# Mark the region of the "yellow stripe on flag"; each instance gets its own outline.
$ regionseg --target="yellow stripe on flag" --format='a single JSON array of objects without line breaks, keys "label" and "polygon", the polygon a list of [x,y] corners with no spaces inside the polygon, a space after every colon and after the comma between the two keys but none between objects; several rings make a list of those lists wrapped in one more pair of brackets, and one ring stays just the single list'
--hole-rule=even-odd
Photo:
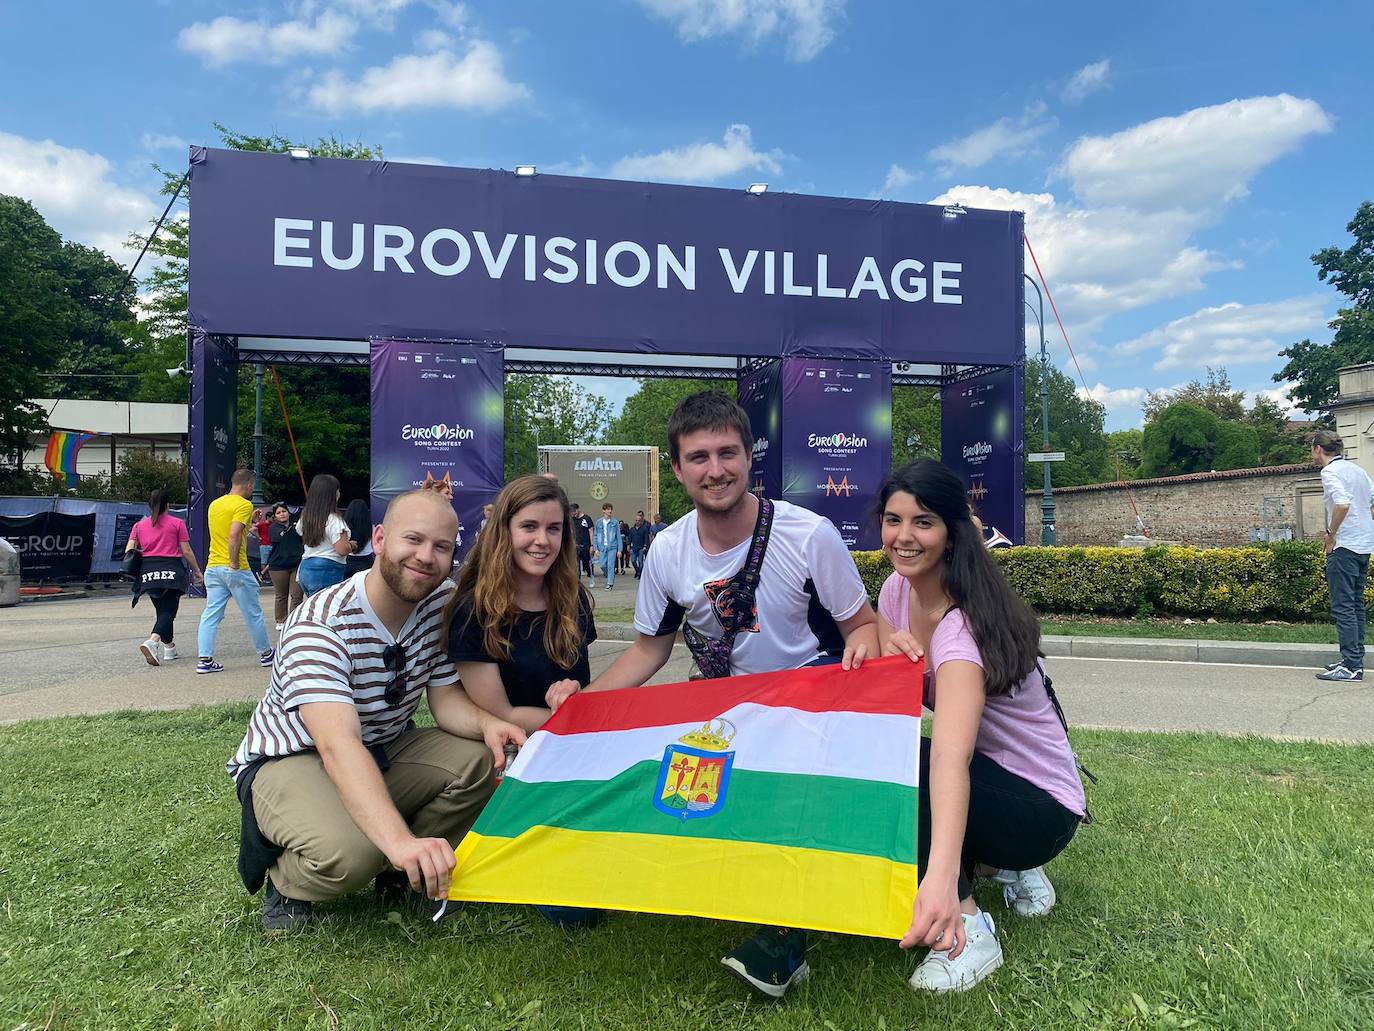
[{"label": "yellow stripe on flag", "polygon": [[[684,838],[666,842],[662,836],[630,833],[601,833],[537,826],[516,838],[490,837],[470,832],[456,849],[458,864],[449,897],[456,900],[593,907],[725,919],[897,939],[909,929],[918,879],[916,866],[868,856],[747,842]],[[711,898],[714,911],[704,911],[691,905],[693,899]]]}]

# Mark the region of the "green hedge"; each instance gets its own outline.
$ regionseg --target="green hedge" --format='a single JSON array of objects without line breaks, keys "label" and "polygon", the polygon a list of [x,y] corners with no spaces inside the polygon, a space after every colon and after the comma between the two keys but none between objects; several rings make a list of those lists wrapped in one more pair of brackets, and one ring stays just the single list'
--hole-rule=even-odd
[{"label": "green hedge", "polygon": [[[993,552],[1013,588],[1038,612],[1046,614],[1091,614],[1121,616],[1168,614],[1199,618],[1309,620],[1327,615],[1329,606],[1321,545],[1314,542],[1285,542],[1237,548],[1154,547],[1143,549],[1104,547],[1019,547]],[[882,552],[863,552],[853,556],[874,601],[891,568]],[[1367,601],[1374,607],[1374,579],[1366,589]]]}]

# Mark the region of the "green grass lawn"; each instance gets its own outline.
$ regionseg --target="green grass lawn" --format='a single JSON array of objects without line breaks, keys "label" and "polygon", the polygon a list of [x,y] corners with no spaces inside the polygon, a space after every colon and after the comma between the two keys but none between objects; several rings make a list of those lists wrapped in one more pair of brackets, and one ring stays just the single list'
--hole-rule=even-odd
[{"label": "green grass lawn", "polygon": [[953,998],[917,997],[904,984],[915,959],[885,941],[818,935],[810,957],[816,976],[780,1006],[757,1002],[721,973],[716,960],[750,929],[727,923],[618,913],[592,932],[568,935],[525,908],[472,905],[438,928],[381,908],[369,893],[321,909],[317,927],[273,942],[260,934],[257,900],[246,896],[234,873],[239,811],[221,766],[240,739],[250,709],[235,704],[179,712],[36,721],[0,728],[0,1028],[682,1028],[1333,1028],[1369,1027],[1374,1009],[1374,909],[1368,899],[1368,872],[1374,865],[1374,749],[1208,737],[1076,732],[1077,745],[1102,782],[1088,793],[1097,818],[1051,866],[1060,905],[1043,921],[1011,917],[987,884],[978,893],[1000,924],[1008,963],[982,987]]}]

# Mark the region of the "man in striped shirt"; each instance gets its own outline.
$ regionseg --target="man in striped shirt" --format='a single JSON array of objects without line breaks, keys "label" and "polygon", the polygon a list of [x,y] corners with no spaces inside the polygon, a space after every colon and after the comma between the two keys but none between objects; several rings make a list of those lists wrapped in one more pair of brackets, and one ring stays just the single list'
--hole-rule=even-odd
[{"label": "man in striped shirt", "polygon": [[[458,524],[450,503],[437,492],[420,490],[398,496],[373,532],[375,566],[311,597],[293,613],[281,637],[270,685],[252,716],[244,740],[227,766],[244,808],[239,873],[252,893],[267,879],[262,922],[269,932],[297,928],[309,920],[312,904],[354,892],[376,877],[382,892],[404,894],[406,881],[416,898],[444,899],[455,862],[454,847],[469,829],[494,788],[493,771],[503,766],[506,746],[524,744],[524,732],[475,706],[465,695],[439,633],[442,611],[453,585],[448,579]],[[412,718],[424,694],[438,728],[416,729]]]}]

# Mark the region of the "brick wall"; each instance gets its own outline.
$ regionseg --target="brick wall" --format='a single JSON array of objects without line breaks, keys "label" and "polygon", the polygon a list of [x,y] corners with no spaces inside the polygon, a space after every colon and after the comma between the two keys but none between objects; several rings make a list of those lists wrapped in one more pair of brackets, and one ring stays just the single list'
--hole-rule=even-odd
[{"label": "brick wall", "polygon": [[[1136,533],[1132,498],[1152,537],[1205,547],[1242,545],[1258,538],[1266,524],[1274,537],[1311,538],[1323,530],[1319,471],[1312,465],[1289,465],[1264,469],[1242,470],[1133,481],[1128,484],[1102,484],[1054,489],[1057,541],[1061,545],[1116,545],[1124,535]],[[1025,500],[1027,543],[1038,543],[1042,519],[1040,490],[1028,491]]]}]

